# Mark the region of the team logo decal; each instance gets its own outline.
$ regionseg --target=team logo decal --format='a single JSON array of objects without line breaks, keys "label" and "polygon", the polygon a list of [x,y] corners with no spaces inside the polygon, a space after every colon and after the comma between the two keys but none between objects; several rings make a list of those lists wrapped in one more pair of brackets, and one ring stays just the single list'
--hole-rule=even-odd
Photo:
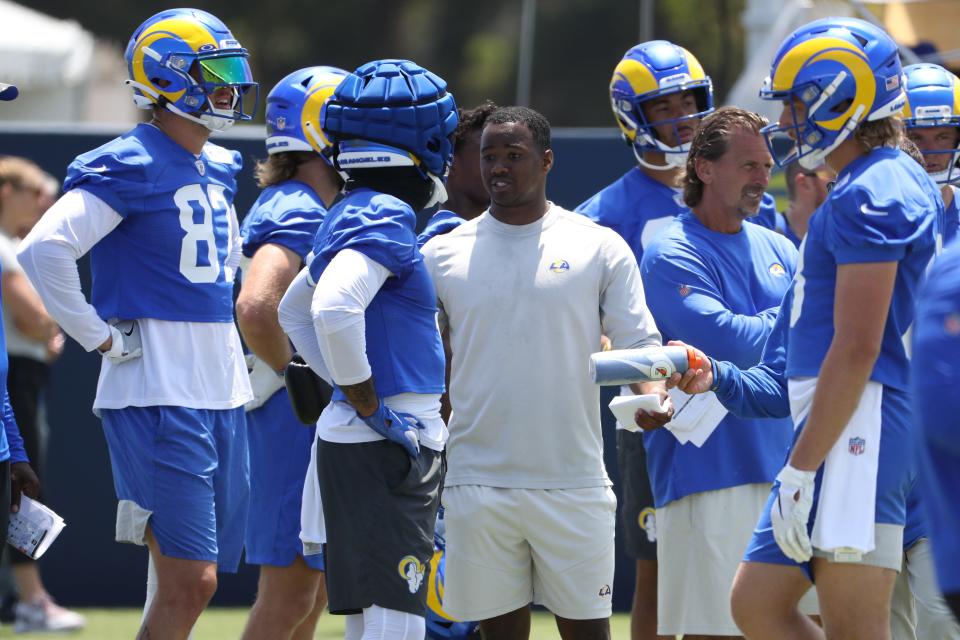
[{"label": "team logo decal", "polygon": [[565,260],[555,260],[549,265],[549,269],[551,272],[558,273],[569,271],[570,267],[569,263]]},{"label": "team logo decal", "polygon": [[782,277],[786,275],[786,270],[781,264],[777,263],[773,263],[769,268],[769,273],[776,277]]},{"label": "team logo decal", "polygon": [[678,292],[681,297],[686,297],[691,291],[690,287],[686,284],[681,284],[678,288]]},{"label": "team logo decal", "polygon": [[646,534],[648,542],[654,543],[657,541],[656,522],[655,509],[652,507],[645,507],[640,513],[638,517],[638,522],[640,527]]},{"label": "team logo decal", "polygon": [[598,595],[602,598],[611,596],[611,589],[609,584],[605,584],[600,588]]},{"label": "team logo decal", "polygon": [[205,174],[205,166],[203,161],[202,160],[198,160],[195,162],[195,166],[200,176],[204,176]]},{"label": "team logo decal", "polygon": [[855,456],[859,456],[865,452],[865,439],[858,437],[854,437],[849,439],[848,444],[848,449],[849,453]]},{"label": "team logo decal", "polygon": [[423,580],[425,569],[424,565],[415,556],[409,555],[402,558],[398,566],[398,573],[407,583],[408,588],[411,594],[416,594],[421,586]]}]

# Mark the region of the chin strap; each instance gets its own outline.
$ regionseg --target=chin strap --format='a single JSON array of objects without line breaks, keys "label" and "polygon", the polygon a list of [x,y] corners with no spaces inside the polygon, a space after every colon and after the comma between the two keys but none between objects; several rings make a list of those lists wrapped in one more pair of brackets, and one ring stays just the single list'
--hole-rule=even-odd
[{"label": "chin strap", "polygon": [[440,178],[431,173],[427,174],[433,184],[433,187],[430,200],[422,207],[425,209],[437,204],[441,204],[449,198],[443,182]]},{"label": "chin strap", "polygon": [[643,157],[643,151],[638,149],[636,145],[631,144],[631,148],[639,165],[650,170],[661,171],[669,171],[685,167],[688,155],[688,151],[668,151],[665,149],[648,149],[651,151],[656,151],[662,153],[664,160],[664,164],[653,164],[647,161]]}]

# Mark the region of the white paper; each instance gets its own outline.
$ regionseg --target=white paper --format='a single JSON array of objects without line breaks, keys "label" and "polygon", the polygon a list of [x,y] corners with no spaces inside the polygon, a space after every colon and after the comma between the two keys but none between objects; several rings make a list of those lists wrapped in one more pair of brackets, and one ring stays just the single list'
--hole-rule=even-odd
[{"label": "white paper", "polygon": [[7,534],[7,543],[34,559],[40,558],[52,544],[65,526],[64,520],[57,514],[41,503],[30,499],[27,495],[22,495],[19,512],[11,513]]},{"label": "white paper", "polygon": [[674,435],[681,444],[691,443],[697,447],[701,447],[728,413],[713,392],[695,395],[691,395],[676,389],[669,389],[669,394],[674,403],[675,411],[672,419],[666,426]]},{"label": "white paper", "polygon": [[660,402],[658,394],[643,394],[645,395],[616,396],[608,405],[618,422],[617,427],[632,432],[643,431],[636,425],[635,416],[636,411],[640,409],[655,412],[663,412],[667,410]]}]

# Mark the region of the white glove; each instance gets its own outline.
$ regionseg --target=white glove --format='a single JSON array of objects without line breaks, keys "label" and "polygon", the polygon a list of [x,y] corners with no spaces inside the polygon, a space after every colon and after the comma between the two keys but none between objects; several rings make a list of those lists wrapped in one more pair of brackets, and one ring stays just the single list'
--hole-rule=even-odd
[{"label": "white glove", "polygon": [[260,407],[275,393],[284,386],[284,379],[282,374],[274,370],[263,360],[251,353],[246,355],[245,358],[254,397],[243,406],[246,412],[252,411]]},{"label": "white glove", "polygon": [[776,478],[780,483],[779,490],[771,509],[771,518],[775,540],[780,548],[787,557],[799,563],[808,562],[812,556],[812,547],[807,526],[812,506],[816,471],[800,471],[788,464],[780,472]]},{"label": "white glove", "polygon": [[141,357],[142,353],[142,343],[139,325],[136,320],[115,321],[108,325],[112,339],[111,348],[101,354],[116,364]]}]

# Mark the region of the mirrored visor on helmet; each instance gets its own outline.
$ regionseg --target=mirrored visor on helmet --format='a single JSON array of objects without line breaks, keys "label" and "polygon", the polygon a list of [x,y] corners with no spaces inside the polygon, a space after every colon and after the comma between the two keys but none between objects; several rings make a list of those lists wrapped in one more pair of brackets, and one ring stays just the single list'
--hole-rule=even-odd
[{"label": "mirrored visor on helmet", "polygon": [[226,56],[203,58],[198,61],[203,82],[220,86],[227,85],[248,85],[254,82],[246,56],[238,54],[234,54]]}]

